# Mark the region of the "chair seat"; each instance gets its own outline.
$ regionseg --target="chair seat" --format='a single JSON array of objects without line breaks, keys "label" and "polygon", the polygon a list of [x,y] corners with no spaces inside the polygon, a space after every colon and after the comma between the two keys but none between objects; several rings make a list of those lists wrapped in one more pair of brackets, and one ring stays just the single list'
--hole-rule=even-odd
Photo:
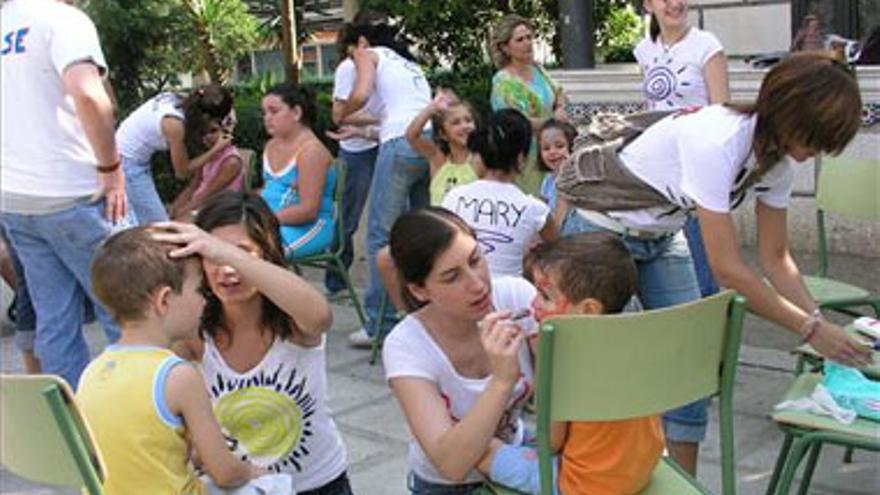
[{"label": "chair seat", "polygon": [[[706,495],[710,493],[667,457],[663,457],[653,472],[649,485],[638,494],[640,495]],[[522,493],[496,484],[487,484],[486,490],[480,493],[489,493],[497,495],[522,495]]]},{"label": "chair seat", "polygon": [[813,297],[821,306],[830,305],[841,302],[851,302],[855,300],[867,300],[871,298],[871,294],[867,291],[857,286],[836,280],[828,278],[813,276],[804,276],[803,279],[810,293]]},{"label": "chair seat", "polygon": [[639,493],[639,495],[705,495],[710,493],[695,480],[681,469],[678,465],[667,457],[663,457],[653,472],[651,480],[648,486]]},{"label": "chair seat", "polygon": [[[880,440],[880,423],[861,418],[857,418],[851,425],[844,425],[829,417],[806,412],[790,411],[775,411],[770,415],[774,421],[781,424],[809,430],[821,430],[865,439]],[[817,384],[821,381],[822,377],[820,373],[804,373],[799,376],[785,394],[782,400],[793,400],[806,397],[811,395]]]}]

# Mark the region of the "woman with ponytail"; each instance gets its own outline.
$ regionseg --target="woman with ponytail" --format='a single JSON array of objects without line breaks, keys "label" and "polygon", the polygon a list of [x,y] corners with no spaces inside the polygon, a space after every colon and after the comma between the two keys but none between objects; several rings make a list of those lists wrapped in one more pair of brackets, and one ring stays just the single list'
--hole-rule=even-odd
[{"label": "woman with ponytail", "polygon": [[217,84],[210,84],[195,89],[187,96],[169,92],[161,93],[148,100],[130,114],[119,126],[116,136],[126,180],[126,194],[138,224],[145,224],[169,219],[153,180],[150,161],[154,152],[169,150],[175,177],[184,179],[199,171],[218,153],[228,149],[232,137],[224,133],[208,150],[191,158],[187,149],[198,148],[202,141],[202,132],[207,121],[216,121],[229,125],[234,123],[233,96],[229,90]]}]

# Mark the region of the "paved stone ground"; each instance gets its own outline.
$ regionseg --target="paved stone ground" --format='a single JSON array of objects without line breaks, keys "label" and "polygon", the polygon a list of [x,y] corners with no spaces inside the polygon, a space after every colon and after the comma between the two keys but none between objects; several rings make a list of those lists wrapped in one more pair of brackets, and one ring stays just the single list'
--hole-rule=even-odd
[{"label": "paved stone ground", "polygon": [[[359,325],[351,307],[336,304],[334,308],[335,321],[328,339],[328,366],[330,401],[348,450],[350,473],[355,492],[360,495],[395,495],[407,493],[405,488],[407,430],[403,418],[384,381],[381,364],[370,366],[368,352],[349,349],[344,336]],[[786,388],[791,378],[793,360],[786,351],[796,342],[792,337],[751,316],[746,323],[742,361],[735,388],[735,428],[739,494],[763,494],[783,436],[768,418],[767,413]],[[852,464],[842,464],[842,449],[825,447],[810,493],[818,494],[863,495],[880,493],[880,455],[857,451]],[[832,275],[880,292],[880,258],[837,257],[832,260]],[[712,409],[713,419],[700,458],[699,477],[713,492],[720,489],[720,475],[716,404]],[[0,493],[27,495],[71,493],[30,483],[3,470],[0,474]],[[16,372],[22,370],[10,336],[0,339],[0,368],[4,372]],[[88,338],[96,351],[103,346],[103,335],[96,324],[87,329]],[[356,283],[363,288],[365,267],[362,259],[354,267]],[[802,267],[807,273],[815,267],[815,259],[802,255]],[[2,310],[9,302],[8,290],[4,286]],[[316,271],[306,275],[317,283],[320,276]]]}]

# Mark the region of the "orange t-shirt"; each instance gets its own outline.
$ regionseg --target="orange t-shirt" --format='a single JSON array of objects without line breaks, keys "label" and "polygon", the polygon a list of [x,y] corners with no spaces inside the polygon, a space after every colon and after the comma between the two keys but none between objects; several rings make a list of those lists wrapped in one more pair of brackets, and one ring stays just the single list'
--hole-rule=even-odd
[{"label": "orange t-shirt", "polygon": [[664,448],[664,439],[659,415],[648,417],[616,421],[570,422],[566,439],[562,452],[559,476],[559,487],[562,494],[569,495],[627,495],[637,493],[647,484]]}]

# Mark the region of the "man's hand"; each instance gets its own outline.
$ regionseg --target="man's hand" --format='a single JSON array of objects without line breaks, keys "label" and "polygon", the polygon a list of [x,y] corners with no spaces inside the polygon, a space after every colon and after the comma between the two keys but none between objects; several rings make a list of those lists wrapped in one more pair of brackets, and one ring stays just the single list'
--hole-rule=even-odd
[{"label": "man's hand", "polygon": [[101,194],[105,200],[105,216],[107,220],[115,224],[120,221],[126,216],[127,210],[127,201],[125,193],[125,180],[124,173],[120,165],[114,171],[107,173],[99,173],[98,175],[101,188]]}]

